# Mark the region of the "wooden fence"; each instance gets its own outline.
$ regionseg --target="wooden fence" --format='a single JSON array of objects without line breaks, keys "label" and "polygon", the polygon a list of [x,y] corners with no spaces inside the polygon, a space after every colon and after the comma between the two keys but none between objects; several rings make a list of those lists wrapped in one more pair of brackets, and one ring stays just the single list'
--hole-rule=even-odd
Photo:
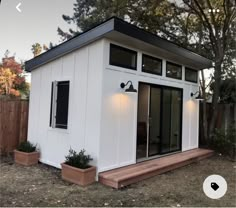
[{"label": "wooden fence", "polygon": [[[234,103],[232,104],[219,104],[217,115],[216,128],[219,129],[223,130],[226,132],[230,125],[235,125],[236,121],[236,104]],[[203,144],[204,140],[203,139],[203,105],[201,102],[200,106],[199,119],[199,134],[200,144]],[[212,108],[211,110],[211,106],[208,102],[206,108],[208,115],[208,123],[210,122],[211,114]]]},{"label": "wooden fence", "polygon": [[28,114],[29,104],[28,100],[1,100],[0,98],[0,154],[9,153],[13,151],[17,146],[20,142],[25,141],[27,138],[28,118]]}]

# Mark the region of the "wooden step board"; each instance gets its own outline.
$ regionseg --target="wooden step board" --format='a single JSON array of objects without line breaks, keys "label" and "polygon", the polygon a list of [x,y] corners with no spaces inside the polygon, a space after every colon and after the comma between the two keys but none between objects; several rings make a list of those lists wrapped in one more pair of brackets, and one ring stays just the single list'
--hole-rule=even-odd
[{"label": "wooden step board", "polygon": [[99,173],[99,182],[105,185],[110,186],[114,188],[121,188],[130,184],[152,177],[156,175],[161,174],[192,163],[210,157],[215,153],[211,150],[205,149],[195,149],[191,150],[166,156],[160,158],[154,159],[147,161],[112,170]]}]

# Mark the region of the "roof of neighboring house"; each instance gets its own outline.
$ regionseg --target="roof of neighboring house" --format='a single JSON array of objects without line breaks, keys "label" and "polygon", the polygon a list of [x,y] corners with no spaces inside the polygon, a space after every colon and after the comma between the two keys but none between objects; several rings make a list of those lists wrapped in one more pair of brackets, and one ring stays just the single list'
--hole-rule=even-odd
[{"label": "roof of neighboring house", "polygon": [[67,54],[76,50],[92,42],[101,38],[107,38],[118,41],[126,42],[140,49],[151,49],[155,53],[160,54],[164,57],[177,60],[186,65],[192,67],[196,69],[201,69],[208,68],[212,66],[212,61],[202,56],[175,44],[158,36],[139,28],[116,17],[112,17],[104,22],[89,30],[72,38],[67,41],[44,53],[26,62],[25,65],[26,71],[30,72],[44,64],[45,64]]}]

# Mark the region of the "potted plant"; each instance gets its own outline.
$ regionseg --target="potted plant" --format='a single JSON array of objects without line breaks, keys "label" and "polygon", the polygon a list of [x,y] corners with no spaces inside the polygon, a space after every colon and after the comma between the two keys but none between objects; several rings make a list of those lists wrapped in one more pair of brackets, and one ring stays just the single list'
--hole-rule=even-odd
[{"label": "potted plant", "polygon": [[15,163],[27,166],[33,165],[38,163],[39,157],[39,153],[36,149],[36,145],[35,145],[28,141],[25,141],[20,143],[16,150],[14,150],[14,157]]},{"label": "potted plant", "polygon": [[89,165],[89,162],[93,159],[89,156],[91,155],[86,155],[84,149],[82,150],[78,153],[70,148],[69,153],[65,158],[65,162],[61,164],[62,170],[62,177],[63,179],[76,184],[80,185],[85,186],[94,182],[95,181],[96,171],[96,167]]}]

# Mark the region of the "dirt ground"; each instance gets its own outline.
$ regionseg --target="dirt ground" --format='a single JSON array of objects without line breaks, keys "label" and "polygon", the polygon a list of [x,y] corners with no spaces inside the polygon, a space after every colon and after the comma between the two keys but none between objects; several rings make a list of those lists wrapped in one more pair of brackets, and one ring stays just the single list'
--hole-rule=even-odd
[{"label": "dirt ground", "polygon": [[[103,206],[107,207],[114,206],[146,206],[169,206],[173,207],[188,206],[208,206],[215,207],[217,206],[236,207],[236,163],[232,162],[221,156],[216,156],[199,162],[143,181],[129,186],[121,190],[116,190],[112,188],[96,183],[84,188],[64,181],[60,178],[60,170],[41,164],[31,167],[25,167],[14,164],[11,158],[1,158],[0,171],[0,206],[53,206],[57,207],[68,206]],[[202,185],[205,178],[212,174],[218,174],[223,176],[226,180],[228,184],[228,190],[226,194],[223,198],[216,200],[210,199],[206,197],[202,190]]]}]

